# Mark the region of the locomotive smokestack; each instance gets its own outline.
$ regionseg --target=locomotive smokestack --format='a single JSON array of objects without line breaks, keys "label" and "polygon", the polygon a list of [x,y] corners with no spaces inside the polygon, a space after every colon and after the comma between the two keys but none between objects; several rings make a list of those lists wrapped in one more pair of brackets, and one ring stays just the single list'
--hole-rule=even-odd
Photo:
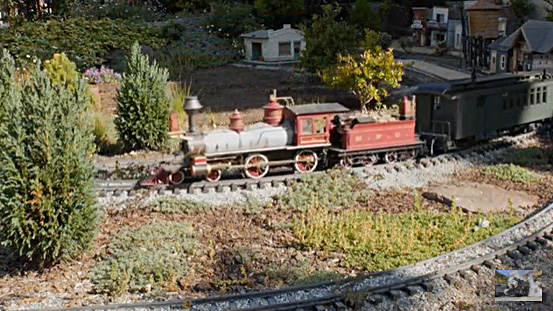
[{"label": "locomotive smokestack", "polygon": [[195,119],[194,116],[198,110],[199,111],[203,107],[200,103],[197,97],[198,96],[188,96],[185,98],[185,102],[183,106],[183,110],[186,112],[188,121],[189,128],[188,131],[191,134],[196,133],[195,123]]}]

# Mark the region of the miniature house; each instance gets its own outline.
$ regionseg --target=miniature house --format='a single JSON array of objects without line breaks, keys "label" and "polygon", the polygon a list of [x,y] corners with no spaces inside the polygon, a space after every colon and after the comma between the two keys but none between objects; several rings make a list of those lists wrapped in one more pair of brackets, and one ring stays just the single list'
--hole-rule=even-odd
[{"label": "miniature house", "polygon": [[287,23],[282,29],[276,30],[260,30],[240,35],[244,40],[245,51],[246,57],[246,61],[253,62],[294,62],[298,61],[302,50],[304,50],[306,44],[303,34],[300,30],[294,29]]}]

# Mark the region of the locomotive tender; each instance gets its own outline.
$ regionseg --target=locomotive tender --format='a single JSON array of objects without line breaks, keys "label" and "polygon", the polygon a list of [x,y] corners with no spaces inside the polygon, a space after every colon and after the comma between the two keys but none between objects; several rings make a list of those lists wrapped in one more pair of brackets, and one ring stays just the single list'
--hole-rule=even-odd
[{"label": "locomotive tender", "polygon": [[[232,115],[229,129],[216,130],[205,133],[196,133],[193,123],[193,116],[189,115],[189,130],[187,135],[182,136],[185,159],[182,166],[164,168],[142,184],[147,186],[159,183],[179,184],[190,177],[202,177],[209,181],[218,181],[227,169],[240,169],[245,177],[256,179],[264,177],[272,167],[292,166],[298,173],[310,173],[318,167],[372,165],[380,161],[391,163],[429,154],[451,150],[468,143],[527,128],[550,120],[553,116],[553,79],[545,73],[541,74],[530,73],[513,75],[509,74],[482,78],[477,81],[463,80],[419,86],[415,91],[412,103],[405,96],[401,105],[399,119],[387,122],[377,122],[368,116],[352,116],[350,110],[338,103],[333,103],[281,106],[275,96],[271,96],[271,102],[264,107],[265,111],[264,121],[245,128],[241,116],[237,111]],[[202,107],[195,97],[189,97],[185,106],[197,110]],[[416,119],[413,110],[413,104],[416,108]]]}]

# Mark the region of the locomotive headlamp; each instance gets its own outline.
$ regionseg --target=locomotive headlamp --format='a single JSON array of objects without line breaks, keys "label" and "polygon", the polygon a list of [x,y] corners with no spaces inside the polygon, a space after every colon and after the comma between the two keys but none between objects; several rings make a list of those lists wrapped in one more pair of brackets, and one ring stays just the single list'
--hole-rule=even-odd
[{"label": "locomotive headlamp", "polygon": [[189,128],[188,132],[192,134],[192,133],[196,133],[194,117],[195,113],[204,107],[200,104],[200,103],[197,97],[198,96],[188,96],[185,98],[185,102],[183,106],[183,110],[185,111],[187,115]]}]

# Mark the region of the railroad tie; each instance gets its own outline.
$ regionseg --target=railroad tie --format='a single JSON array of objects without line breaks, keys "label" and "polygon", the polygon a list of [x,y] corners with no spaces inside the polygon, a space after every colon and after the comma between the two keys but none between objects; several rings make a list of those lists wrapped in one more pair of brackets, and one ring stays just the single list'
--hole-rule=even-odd
[{"label": "railroad tie", "polygon": [[507,251],[507,256],[508,256],[516,260],[517,259],[521,259],[523,257],[518,251],[514,250],[511,250]]},{"label": "railroad tie", "polygon": [[423,291],[420,286],[414,285],[409,285],[411,286],[407,286],[405,289],[410,297],[411,296],[412,296]]},{"label": "railroad tie", "polygon": [[324,306],[320,305],[316,305],[315,308],[316,311],[327,311],[327,308]]},{"label": "railroad tie", "polygon": [[455,278],[451,275],[447,274],[444,277],[444,278],[447,282],[450,286],[451,285],[455,282]]},{"label": "railroad tie", "polygon": [[522,246],[518,248],[518,251],[523,255],[528,255],[531,251],[528,247],[524,246]]},{"label": "railroad tie", "polygon": [[428,282],[422,282],[418,285],[426,292],[432,292],[434,289],[434,285],[432,283]]},{"label": "railroad tie", "polygon": [[374,304],[378,304],[384,301],[384,297],[382,295],[378,294],[375,294],[370,296],[369,301]]},{"label": "railroad tie", "polygon": [[547,245],[548,241],[543,238],[539,237],[541,238],[537,238],[536,240],[539,244],[543,245]]},{"label": "railroad tie", "polygon": [[469,268],[477,274],[480,274],[482,271],[482,269],[480,265],[473,265]]},{"label": "railroad tie", "polygon": [[340,301],[338,301],[334,303],[334,305],[337,310],[338,311],[344,311],[348,310],[347,306],[342,302]]},{"label": "railroad tie", "polygon": [[547,234],[546,235],[545,233],[544,238],[548,240],[553,240],[553,234],[549,233]]},{"label": "railroad tie", "polygon": [[527,243],[527,247],[531,249],[531,250],[535,250],[539,248],[539,245],[535,242],[532,241]]},{"label": "railroad tie", "polygon": [[459,271],[459,273],[464,280],[470,281],[474,278],[474,274],[473,274],[472,270],[468,269],[467,270],[463,270]]},{"label": "railroad tie", "polygon": [[403,292],[400,290],[391,290],[388,292],[390,297],[395,301],[399,300],[403,296]]},{"label": "railroad tie", "polygon": [[496,268],[496,264],[492,261],[491,260],[488,260],[484,261],[484,266],[488,267],[489,269],[494,270]]}]

